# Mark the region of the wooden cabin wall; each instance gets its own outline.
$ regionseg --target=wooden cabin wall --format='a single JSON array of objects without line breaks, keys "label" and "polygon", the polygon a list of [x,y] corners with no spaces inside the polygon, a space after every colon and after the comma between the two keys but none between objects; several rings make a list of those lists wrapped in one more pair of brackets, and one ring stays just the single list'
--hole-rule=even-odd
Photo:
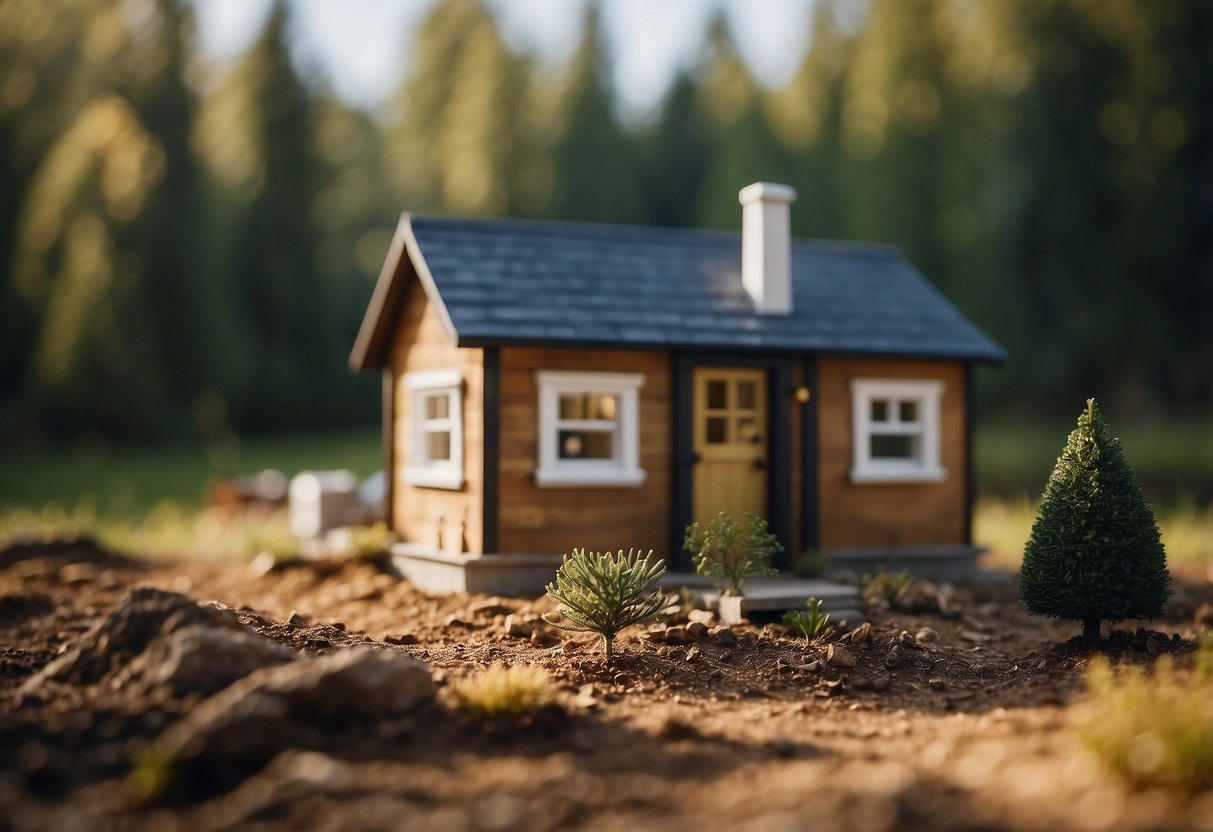
[{"label": "wooden cabin wall", "polygon": [[[483,407],[483,350],[456,347],[444,329],[436,313],[417,280],[409,280],[398,324],[395,329],[390,359],[394,382],[394,447],[393,530],[404,541],[428,545],[452,552],[482,553],[483,529],[483,476],[482,451],[484,430]],[[462,371],[464,379],[462,405],[463,429],[464,484],[460,491],[409,485],[401,476],[408,463],[412,414],[411,397],[401,381],[406,374],[419,370],[456,369]]]},{"label": "wooden cabin wall", "polygon": [[[966,540],[966,477],[965,416],[966,398],[964,366],[961,362],[848,358],[822,358],[819,364],[818,391],[820,450],[820,543],[822,549],[950,544],[963,544]],[[850,384],[853,379],[891,379],[940,380],[945,384],[940,405],[940,463],[947,473],[944,481],[936,483],[852,483],[849,477],[853,462],[852,399]]]},{"label": "wooden cabin wall", "polygon": [[[673,554],[662,550],[668,543],[671,508],[671,374],[672,361],[669,353],[614,350],[504,348],[500,349],[500,462],[498,478],[499,512],[498,550],[503,553],[566,553],[582,546],[596,551],[638,548],[666,557]],[[639,391],[640,466],[647,472],[645,482],[635,487],[536,486],[533,475],[538,463],[538,388],[535,373],[544,370],[644,373],[645,382]]]}]

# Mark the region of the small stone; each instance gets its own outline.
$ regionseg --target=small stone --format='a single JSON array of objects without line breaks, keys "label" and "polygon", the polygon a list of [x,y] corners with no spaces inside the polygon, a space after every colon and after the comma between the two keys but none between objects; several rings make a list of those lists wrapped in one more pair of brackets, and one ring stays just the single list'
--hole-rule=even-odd
[{"label": "small stone", "polygon": [[888,668],[893,669],[899,666],[901,662],[901,653],[896,648],[887,654],[884,660],[884,665]]},{"label": "small stone", "polygon": [[288,619],[288,623],[293,626],[308,626],[308,619],[296,610],[292,610],[291,614]]},{"label": "small stone", "polygon": [[737,639],[735,633],[728,627],[724,626],[720,626],[715,628],[711,631],[713,636],[718,644],[725,647],[734,647],[737,643]]},{"label": "small stone", "polygon": [[390,644],[399,645],[413,645],[418,643],[418,639],[415,635],[407,633],[396,635],[389,635],[385,637],[385,642]]},{"label": "small stone", "polygon": [[827,649],[827,653],[826,660],[828,664],[837,667],[851,668],[856,666],[857,662],[853,655],[845,648],[838,644],[831,644]]},{"label": "small stone", "polygon": [[666,740],[677,740],[691,738],[697,736],[697,732],[694,727],[674,717],[667,716],[658,723],[653,732],[653,736],[657,739]]},{"label": "small stone", "polygon": [[871,631],[871,624],[864,622],[850,632],[848,638],[853,645],[860,645],[864,644],[869,640]]},{"label": "small stone", "polygon": [[616,673],[612,680],[615,685],[623,687],[627,687],[631,682],[630,677],[623,673]]},{"label": "small stone", "polygon": [[700,622],[692,622],[686,626],[687,631],[696,641],[701,640],[707,635],[708,627],[704,624]]},{"label": "small stone", "polygon": [[696,646],[691,646],[687,651],[685,655],[685,661],[692,662],[696,660],[700,657],[701,653],[700,649]]},{"label": "small stone", "polygon": [[1194,617],[1195,626],[1199,629],[1213,629],[1213,602],[1207,602],[1201,604],[1196,611]]},{"label": "small stone", "polygon": [[[450,627],[467,628],[472,628],[474,625],[454,614],[447,616],[444,620],[444,626]],[[529,632],[525,634],[529,637]]]},{"label": "small stone", "polygon": [[961,630],[960,635],[962,639],[976,643],[986,643],[992,641],[992,636],[971,630]]},{"label": "small stone", "polygon": [[537,628],[538,622],[526,618],[520,615],[515,614],[511,614],[505,617],[504,628],[507,635],[519,638],[530,638],[532,634]]},{"label": "small stone", "polygon": [[938,632],[934,629],[930,627],[924,627],[918,631],[915,637],[916,641],[922,643],[931,643],[938,642],[939,638]]},{"label": "small stone", "polygon": [[903,647],[908,648],[912,648],[916,646],[916,641],[914,636],[907,631],[902,630],[898,636],[898,643]]},{"label": "small stone", "polygon": [[1047,669],[1048,664],[1047,659],[1043,659],[1038,663],[1037,668],[1038,670],[1043,671]]},{"label": "small stone", "polygon": [[62,583],[70,585],[80,585],[90,583],[96,579],[100,572],[99,568],[92,563],[81,562],[66,565],[59,570],[59,579]]},{"label": "small stone", "polygon": [[494,596],[471,604],[468,608],[469,612],[475,615],[507,615],[513,612],[514,608],[501,597]]},{"label": "small stone", "polygon": [[686,627],[678,626],[667,628],[665,635],[665,640],[670,643],[675,644],[688,644],[695,640]]},{"label": "small stone", "polygon": [[710,611],[699,609],[693,609],[687,614],[688,621],[693,624],[697,623],[709,627],[713,626],[716,622],[716,615]]},{"label": "small stone", "polygon": [[579,646],[576,642],[569,640],[564,640],[560,648],[560,652],[565,655],[568,655],[578,650]]},{"label": "small stone", "polygon": [[928,685],[930,689],[937,692],[941,692],[946,690],[947,686],[943,679],[939,678],[930,678],[928,681]]}]

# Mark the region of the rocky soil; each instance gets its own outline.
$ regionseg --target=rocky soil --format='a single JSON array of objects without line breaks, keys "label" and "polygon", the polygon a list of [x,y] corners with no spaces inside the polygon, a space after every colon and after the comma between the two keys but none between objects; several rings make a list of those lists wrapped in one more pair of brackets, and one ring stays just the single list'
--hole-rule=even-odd
[{"label": "rocky soil", "polygon": [[[1082,672],[1092,653],[1073,638],[1078,625],[1032,619],[1019,610],[1012,578],[965,587],[919,587],[915,610],[877,609],[828,644],[814,645],[776,621],[722,628],[705,611],[684,608],[620,635],[616,665],[605,667],[597,638],[564,633],[543,622],[548,600],[429,596],[365,561],[239,567],[129,560],[77,541],[12,546],[0,557],[0,829],[152,829],[667,830],[939,830],[1040,829],[1213,830],[1213,794],[1134,789],[1103,768],[1068,727],[1083,698]],[[455,710],[450,681],[498,662],[546,667],[560,688],[559,705],[521,723],[480,725]],[[1118,662],[1149,663],[1165,653],[1187,661],[1213,598],[1213,575],[1179,576],[1167,619],[1142,628],[1124,623],[1100,650]]]}]

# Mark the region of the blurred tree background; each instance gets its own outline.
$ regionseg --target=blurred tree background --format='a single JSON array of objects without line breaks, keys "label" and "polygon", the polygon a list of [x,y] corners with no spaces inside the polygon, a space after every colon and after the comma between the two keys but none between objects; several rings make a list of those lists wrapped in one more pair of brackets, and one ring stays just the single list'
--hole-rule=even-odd
[{"label": "blurred tree background", "polygon": [[986,415],[1065,414],[1090,395],[1135,418],[1177,409],[1208,414],[1213,395],[1213,4],[1203,0],[818,0],[803,65],[782,89],[765,89],[748,69],[722,14],[712,21],[698,62],[676,77],[651,123],[624,124],[611,82],[611,50],[593,3],[569,66],[553,73],[509,46],[490,10],[476,0],[438,0],[405,50],[407,71],[388,107],[371,113],[350,106],[292,61],[290,5],[279,0],[247,54],[219,73],[198,60],[191,4],[182,0],[5,0],[0,5],[0,436],[29,443],[88,435],[221,441],[235,432],[375,423],[379,381],[351,376],[344,362],[400,210],[737,229],[737,189],[757,179],[789,182],[801,193],[792,217],[796,235],[898,244],[924,273],[1010,352],[1006,368],[981,375],[981,406]]}]

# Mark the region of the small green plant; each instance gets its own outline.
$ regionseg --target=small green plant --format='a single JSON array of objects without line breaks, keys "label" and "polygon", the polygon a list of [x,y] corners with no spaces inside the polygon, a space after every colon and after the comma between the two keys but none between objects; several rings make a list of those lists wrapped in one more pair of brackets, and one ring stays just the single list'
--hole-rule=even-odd
[{"label": "small green plant", "polygon": [[556,688],[549,674],[543,668],[527,665],[506,666],[495,664],[485,670],[452,682],[451,689],[462,712],[475,719],[487,722],[506,719],[517,720],[530,716],[555,703]]},{"label": "small green plant", "polygon": [[816,598],[808,598],[807,603],[807,611],[797,610],[789,611],[784,614],[782,619],[784,623],[801,631],[809,641],[822,640],[829,637],[834,631],[834,627],[829,624],[830,615],[821,611],[821,601]]},{"label": "small green plant", "polygon": [[716,577],[724,594],[735,596],[742,594],[742,585],[747,578],[754,575],[776,576],[779,571],[770,566],[771,556],[784,550],[775,535],[769,532],[767,521],[749,513],[745,514],[747,523],[744,528],[728,514],[721,512],[709,524],[705,531],[696,522],[687,527],[683,545],[690,552],[698,574]]},{"label": "small green plant", "polygon": [[902,570],[896,573],[891,573],[882,568],[874,574],[864,574],[860,579],[860,586],[863,599],[869,603],[880,601],[888,603],[890,607],[895,607],[904,601],[914,582],[913,576],[907,570]]},{"label": "small green plant", "polygon": [[1152,619],[1160,616],[1171,591],[1164,550],[1157,524],[1118,440],[1110,434],[1093,399],[1089,399],[1050,476],[1024,554],[1019,583],[1022,604],[1031,614],[1080,620],[1086,642],[1099,641],[1101,622],[1128,619]]},{"label": "small green plant", "polygon": [[820,577],[825,573],[828,563],[825,553],[816,547],[809,547],[804,549],[794,561],[792,570],[797,576],[808,578]]},{"label": "small green plant", "polygon": [[389,529],[386,523],[381,520],[370,526],[362,526],[354,527],[349,530],[349,537],[346,549],[349,557],[365,560],[375,560],[383,556],[395,540],[395,536]]},{"label": "small green plant", "polygon": [[584,548],[565,555],[563,563],[557,570],[555,582],[547,584],[546,591],[559,605],[557,612],[573,624],[550,622],[561,629],[596,633],[602,637],[607,665],[613,662],[613,639],[621,629],[656,615],[666,605],[666,596],[655,586],[666,571],[664,560],[650,561],[652,550],[643,556],[631,549],[626,555],[620,549],[617,554],[587,552]]},{"label": "small green plant", "polygon": [[1159,659],[1150,677],[1141,668],[1129,667],[1118,675],[1104,656],[1094,657],[1087,673],[1087,683],[1092,699],[1076,716],[1076,727],[1084,742],[1109,765],[1137,784],[1174,786],[1196,790],[1213,787],[1213,636],[1205,638],[1190,675],[1177,671],[1168,655]]}]

